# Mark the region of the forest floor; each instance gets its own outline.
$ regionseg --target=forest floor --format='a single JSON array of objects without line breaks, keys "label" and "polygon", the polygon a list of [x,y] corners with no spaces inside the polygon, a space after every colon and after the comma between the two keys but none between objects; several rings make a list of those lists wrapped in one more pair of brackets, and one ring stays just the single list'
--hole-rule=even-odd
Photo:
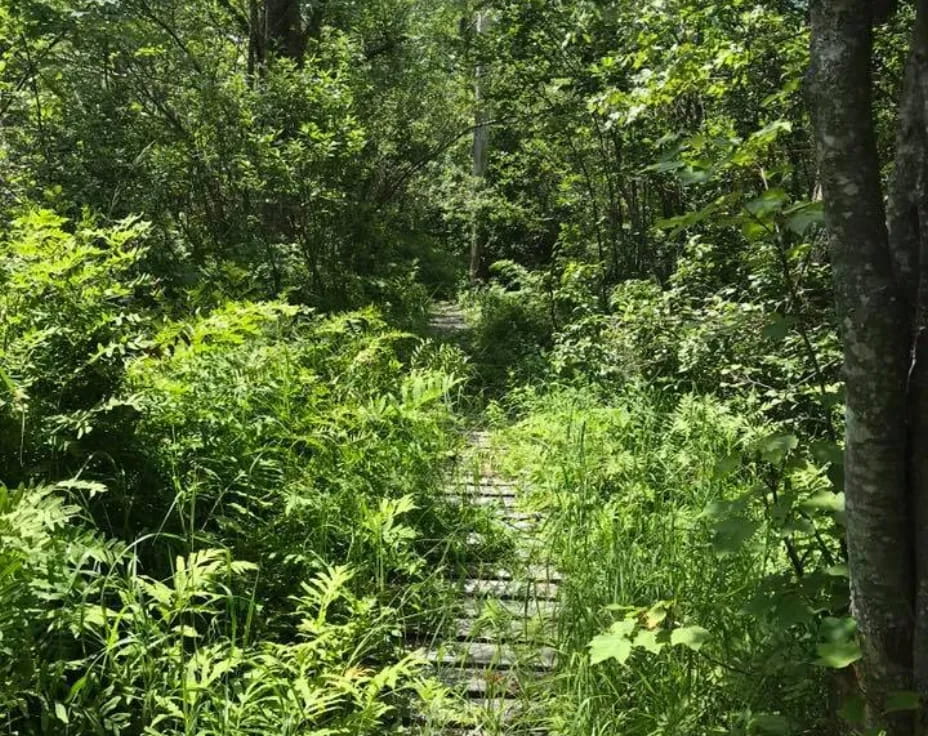
[{"label": "forest floor", "polygon": [[[526,489],[514,480],[502,477],[494,467],[495,452],[489,431],[478,425],[468,436],[467,447],[444,489],[450,503],[483,507],[509,538],[509,553],[492,563],[470,566],[463,575],[446,579],[453,592],[446,622],[424,653],[439,677],[460,699],[452,714],[444,714],[442,726],[425,725],[422,734],[468,734],[474,736],[489,736],[493,734],[544,734],[543,698],[535,697],[553,672],[556,654],[550,644],[556,621],[559,575],[552,567],[539,537],[545,519],[541,513],[526,509]],[[459,339],[467,329],[462,314],[454,305],[438,304],[431,323],[434,333],[448,339]],[[469,541],[477,548],[484,542],[476,532]]]}]

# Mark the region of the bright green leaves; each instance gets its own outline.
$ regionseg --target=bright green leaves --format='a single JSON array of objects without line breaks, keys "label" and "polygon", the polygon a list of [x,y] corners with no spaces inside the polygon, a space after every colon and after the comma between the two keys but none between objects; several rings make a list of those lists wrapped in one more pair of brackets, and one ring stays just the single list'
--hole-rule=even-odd
[{"label": "bright green leaves", "polygon": [[819,657],[815,663],[825,667],[840,669],[846,667],[860,659],[862,655],[859,645],[855,642],[827,642],[818,644],[816,648]]},{"label": "bright green leaves", "polygon": [[831,491],[823,490],[817,492],[802,502],[802,507],[811,510],[822,510],[834,512],[843,512],[845,509],[845,497],[844,493],[835,493]]},{"label": "bright green leaves", "polygon": [[827,617],[821,623],[819,634],[821,641],[815,646],[818,657],[815,663],[820,666],[837,669],[846,667],[860,659],[862,655],[859,644],[856,639],[857,631],[857,625],[855,619],[848,617],[839,618]]},{"label": "bright green leaves", "polygon": [[632,651],[633,643],[630,636],[635,627],[635,621],[626,619],[615,622],[610,628],[608,633],[598,635],[589,643],[591,664],[597,664],[610,659],[614,659],[622,665],[626,662]]},{"label": "bright green leaves", "polygon": [[673,628],[668,623],[672,601],[661,601],[649,607],[642,608],[614,605],[609,609],[624,612],[624,617],[613,623],[607,633],[595,636],[589,644],[591,664],[598,664],[612,659],[624,665],[636,648],[655,655],[667,647],[680,646],[698,652],[710,637],[710,632],[699,626],[685,626]]},{"label": "bright green leaves", "polygon": [[673,630],[670,636],[670,642],[672,646],[683,646],[694,651],[699,651],[710,637],[709,632],[704,628],[697,626],[689,626]]},{"label": "bright green leaves", "polygon": [[633,646],[640,648],[653,654],[658,654],[665,646],[666,642],[659,640],[661,632],[645,628],[641,628],[635,636]]}]

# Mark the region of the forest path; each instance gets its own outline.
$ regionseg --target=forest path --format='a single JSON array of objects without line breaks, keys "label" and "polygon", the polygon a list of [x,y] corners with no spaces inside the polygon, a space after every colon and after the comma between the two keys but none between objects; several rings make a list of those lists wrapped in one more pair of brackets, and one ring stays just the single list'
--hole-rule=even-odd
[{"label": "forest path", "polygon": [[[443,491],[452,504],[475,505],[487,510],[490,523],[503,527],[512,547],[503,560],[469,566],[465,574],[448,579],[455,603],[448,612],[447,624],[425,653],[440,679],[461,697],[461,708],[442,726],[426,730],[422,733],[480,736],[546,733],[543,697],[537,697],[554,669],[556,653],[549,645],[556,620],[559,576],[546,560],[540,534],[544,521],[542,514],[524,509],[523,500],[526,489],[496,472],[489,432],[482,427],[469,432],[467,449]],[[467,328],[457,305],[441,304],[437,306],[432,323],[434,333],[460,340]],[[477,532],[470,536],[475,553],[486,540]]]}]

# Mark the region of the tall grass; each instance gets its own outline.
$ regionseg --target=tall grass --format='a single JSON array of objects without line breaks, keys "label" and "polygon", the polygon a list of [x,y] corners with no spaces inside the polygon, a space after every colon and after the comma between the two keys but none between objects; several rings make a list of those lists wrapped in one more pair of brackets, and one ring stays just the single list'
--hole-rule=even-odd
[{"label": "tall grass", "polygon": [[[547,511],[546,546],[564,577],[556,639],[561,659],[551,692],[548,723],[558,733],[586,736],[828,733],[825,678],[812,663],[822,613],[841,604],[831,597],[835,589],[811,571],[821,550],[808,552],[803,580],[789,566],[776,517],[763,509],[770,492],[765,482],[770,465],[752,460],[751,449],[772,431],[745,409],[737,413],[713,398],[686,396],[674,400],[634,386],[611,398],[580,388],[521,392],[510,407],[521,419],[496,435],[507,471],[526,480],[536,506]],[[650,647],[634,646],[623,664],[613,658],[593,665],[589,644],[622,619],[634,619],[634,630],[655,630]],[[822,486],[820,469],[798,462],[792,472],[795,489],[804,497]],[[702,647],[669,646],[671,632],[690,626],[703,627],[710,637]]]}]

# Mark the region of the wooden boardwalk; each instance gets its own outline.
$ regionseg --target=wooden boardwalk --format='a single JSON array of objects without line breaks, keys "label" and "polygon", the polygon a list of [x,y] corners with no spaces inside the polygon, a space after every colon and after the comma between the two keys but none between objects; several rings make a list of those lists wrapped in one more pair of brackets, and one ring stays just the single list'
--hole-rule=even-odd
[{"label": "wooden boardwalk", "polygon": [[[497,562],[447,583],[454,588],[457,604],[446,632],[424,652],[439,679],[460,696],[461,713],[439,728],[423,730],[424,734],[487,736],[502,734],[544,734],[543,699],[531,697],[553,670],[558,653],[549,645],[556,620],[559,576],[545,561],[538,533],[545,520],[541,514],[522,509],[518,485],[499,476],[494,470],[487,431],[471,432],[468,444],[473,463],[459,469],[444,488],[450,504],[470,504],[491,510],[496,519],[509,528],[514,548],[506,562]],[[460,333],[463,318],[446,306],[439,311],[436,328]]]}]

